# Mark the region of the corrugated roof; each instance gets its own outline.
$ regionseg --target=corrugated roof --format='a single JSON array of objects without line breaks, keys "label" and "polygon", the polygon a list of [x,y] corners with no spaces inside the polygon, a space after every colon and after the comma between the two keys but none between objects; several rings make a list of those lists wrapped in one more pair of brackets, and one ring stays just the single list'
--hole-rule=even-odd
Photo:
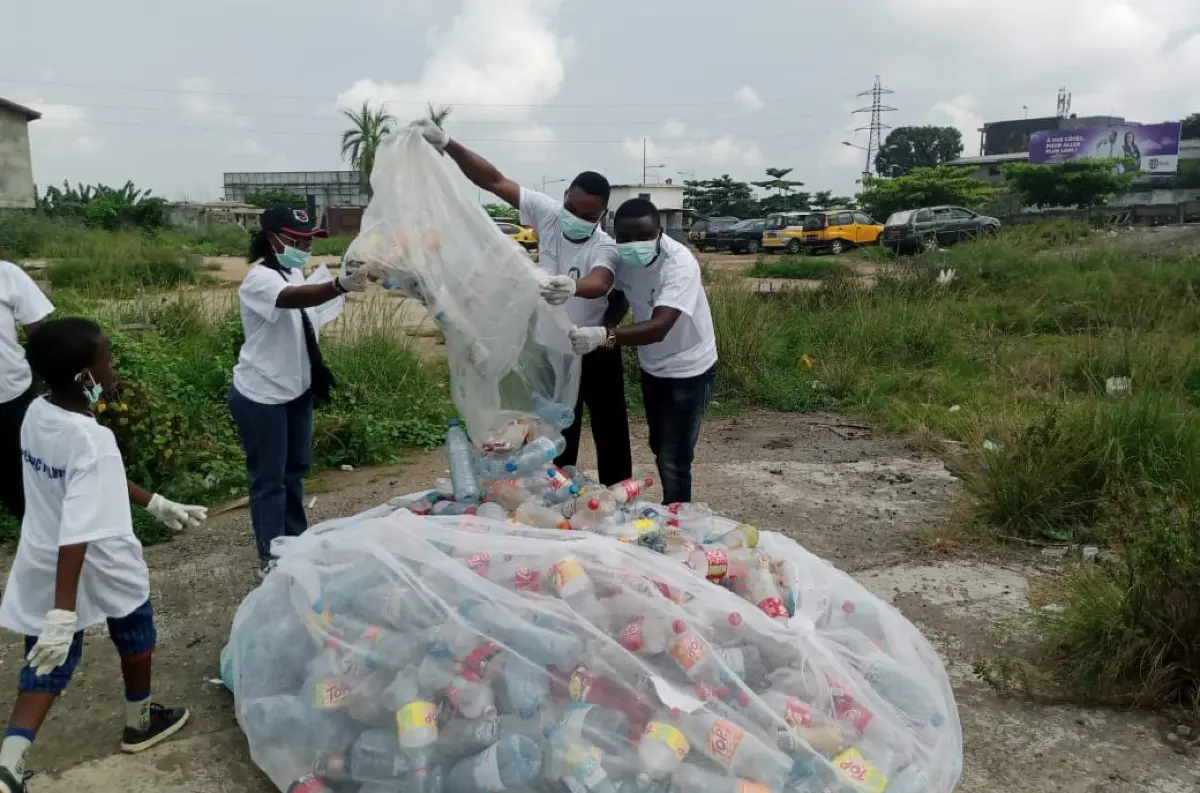
[{"label": "corrugated roof", "polygon": [[39,120],[42,116],[41,113],[19,104],[0,97],[0,109],[4,109],[22,116],[29,121]]}]

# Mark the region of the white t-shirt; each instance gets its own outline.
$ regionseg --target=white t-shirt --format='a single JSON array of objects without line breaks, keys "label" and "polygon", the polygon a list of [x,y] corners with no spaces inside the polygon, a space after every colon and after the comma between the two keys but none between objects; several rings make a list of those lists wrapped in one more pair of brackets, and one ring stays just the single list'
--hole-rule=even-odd
[{"label": "white t-shirt", "polygon": [[[587,241],[577,244],[569,241],[563,236],[560,221],[561,203],[542,193],[522,187],[520,191],[520,214],[522,222],[533,227],[538,237],[539,249],[539,266],[554,275],[568,275],[576,280],[585,276],[598,264],[615,272],[619,271],[620,257],[613,239],[598,227]],[[608,307],[607,296],[593,299],[571,298],[566,306],[571,321],[578,326],[601,326]]]},{"label": "white t-shirt", "polygon": [[60,547],[87,543],[85,560],[78,587],[75,609],[80,630],[110,619],[127,616],[149,599],[149,575],[140,544],[134,534],[124,466],[114,434],[89,416],[64,410],[39,397],[31,403],[21,427],[24,490],[26,505],[19,544],[0,606],[0,626],[25,635],[39,635],[44,627],[44,616],[53,608]]},{"label": "white t-shirt", "polygon": [[17,334],[17,324],[26,325],[41,321],[55,309],[27,273],[15,264],[0,260],[0,403],[9,402],[23,394],[32,385],[32,374]]},{"label": "white t-shirt", "polygon": [[304,274],[299,270],[286,270],[287,281],[276,271],[259,263],[251,268],[239,288],[240,310],[245,339],[233,372],[233,386],[243,397],[262,404],[283,404],[299,398],[311,387],[311,368],[299,309],[279,309],[275,302],[284,288],[304,285]]},{"label": "white t-shirt", "polygon": [[623,267],[619,270],[616,287],[625,291],[635,322],[643,322],[650,319],[655,307],[662,306],[679,310],[681,314],[662,342],[637,347],[641,368],[653,376],[676,379],[700,376],[717,362],[717,349],[711,312],[703,287],[700,267],[695,257],[687,247],[664,235],[661,239],[661,253],[657,261],[647,268]]}]

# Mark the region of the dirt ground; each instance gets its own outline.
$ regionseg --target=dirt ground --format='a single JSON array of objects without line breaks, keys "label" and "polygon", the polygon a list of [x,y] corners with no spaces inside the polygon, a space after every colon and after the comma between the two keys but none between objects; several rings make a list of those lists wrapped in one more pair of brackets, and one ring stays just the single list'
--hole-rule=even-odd
[{"label": "dirt ground", "polygon": [[[958,790],[968,793],[1015,791],[1079,793],[1182,793],[1200,789],[1200,761],[1174,740],[1174,725],[1159,717],[1108,710],[1034,704],[1019,698],[1002,698],[972,675],[972,662],[1021,636],[1030,587],[1049,571],[1041,555],[1005,560],[931,558],[917,539],[946,519],[960,493],[960,484],[940,461],[838,416],[761,414],[707,423],[696,463],[696,493],[722,513],[788,533],[895,604],[927,634],[942,653],[958,699],[965,740],[965,770]],[[255,585],[254,556],[245,509],[212,517],[207,527],[147,550],[160,629],[155,697],[193,708],[193,722],[177,740],[136,759],[117,755],[122,704],[117,661],[102,631],[88,638],[86,658],[72,688],[54,710],[35,749],[33,765],[40,773],[30,785],[38,793],[150,793],[269,793],[271,787],[252,764],[234,719],[230,695],[216,683],[219,652],[240,599]],[[314,521],[353,513],[395,494],[420,489],[445,470],[442,455],[433,451],[389,468],[327,475],[315,487]],[[0,650],[0,670],[13,679],[21,662],[18,642],[6,639]],[[634,427],[637,471],[654,473],[642,427]],[[11,705],[11,692],[0,699],[0,708]],[[12,548],[0,560],[6,570]],[[584,464],[593,458],[585,445]]]}]

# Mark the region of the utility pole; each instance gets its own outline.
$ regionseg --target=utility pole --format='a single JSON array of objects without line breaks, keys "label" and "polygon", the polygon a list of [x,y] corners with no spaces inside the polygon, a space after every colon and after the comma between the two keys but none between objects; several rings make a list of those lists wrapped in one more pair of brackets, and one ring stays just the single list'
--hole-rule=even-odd
[{"label": "utility pole", "polygon": [[882,122],[882,112],[895,112],[897,108],[882,104],[885,95],[889,95],[894,92],[882,86],[881,78],[877,75],[872,89],[859,93],[858,97],[870,97],[871,102],[869,106],[855,110],[852,114],[870,113],[870,123],[866,126],[857,128],[856,132],[865,130],[869,133],[868,144],[866,148],[866,165],[863,172],[869,174],[874,170],[873,161],[875,157],[881,149],[883,140],[882,134],[883,130],[892,128]]},{"label": "utility pole", "polygon": [[647,181],[647,138],[643,135],[643,178],[641,183],[645,185]]}]

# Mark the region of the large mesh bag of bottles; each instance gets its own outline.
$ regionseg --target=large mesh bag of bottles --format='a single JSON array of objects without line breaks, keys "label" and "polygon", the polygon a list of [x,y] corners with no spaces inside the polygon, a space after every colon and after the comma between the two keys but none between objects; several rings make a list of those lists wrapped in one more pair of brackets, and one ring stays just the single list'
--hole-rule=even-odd
[{"label": "large mesh bag of bottles", "polygon": [[399,291],[423,304],[445,337],[453,401],[479,449],[498,436],[515,420],[543,417],[557,430],[569,425],[578,390],[579,360],[572,352],[567,334],[571,326],[563,307],[551,307],[538,298],[538,270],[520,246],[505,236],[478,204],[461,193],[442,156],[416,132],[407,129],[384,140],[377,154],[371,178],[373,196],[362,218],[361,230],[344,256],[349,267],[368,267],[386,289]]},{"label": "large mesh bag of bottles", "polygon": [[[960,727],[951,689],[936,653],[908,621],[847,576],[785,537],[722,520],[633,521],[625,533],[547,530],[470,515],[423,517],[385,505],[359,516],[322,525],[281,547],[279,567],[240,606],[221,665],[253,758],[281,791],[364,791],[368,793],[493,793],[534,790],[602,793],[831,792],[950,793],[959,777],[962,754]],[[660,535],[657,544],[640,541],[647,532]]]}]

